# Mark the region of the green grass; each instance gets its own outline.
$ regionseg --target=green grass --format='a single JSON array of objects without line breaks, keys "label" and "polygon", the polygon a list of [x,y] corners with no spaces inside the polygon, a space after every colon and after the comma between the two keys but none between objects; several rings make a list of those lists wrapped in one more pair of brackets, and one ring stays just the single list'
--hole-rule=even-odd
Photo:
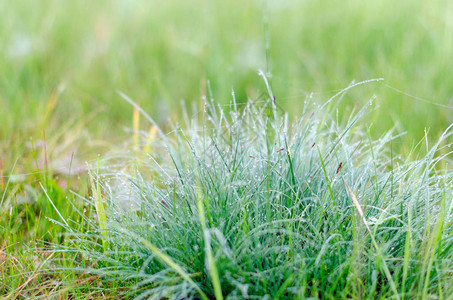
[{"label": "green grass", "polygon": [[[446,78],[453,76],[453,28],[450,1],[393,1],[332,1],[327,7],[317,1],[295,1],[284,4],[274,1],[230,1],[223,3],[212,3],[208,1],[182,1],[123,3],[73,1],[69,3],[56,0],[38,4],[33,1],[1,5],[0,9],[5,12],[1,21],[2,53],[1,61],[2,67],[0,103],[8,108],[0,116],[4,123],[0,132],[2,139],[33,136],[39,140],[45,130],[50,137],[56,123],[71,117],[75,118],[101,111],[88,127],[101,136],[116,136],[118,129],[129,121],[129,115],[123,113],[130,107],[120,100],[115,90],[121,90],[140,103],[159,123],[180,113],[180,100],[196,101],[201,97],[206,78],[210,80],[212,89],[219,101],[226,101],[234,88],[239,99],[259,98],[264,87],[256,74],[258,68],[271,73],[270,81],[280,105],[298,115],[301,111],[301,101],[313,91],[315,99],[325,99],[354,80],[359,81],[374,78],[385,78],[385,83],[415,96],[427,98],[444,105],[452,105],[452,86]],[[430,127],[433,141],[451,121],[450,110],[426,104],[379,84],[363,90],[357,89],[347,100],[341,111],[349,111],[356,102],[363,104],[375,93],[381,108],[373,117],[377,137],[397,122],[401,130],[408,131],[408,150],[423,137],[424,127]],[[63,85],[67,88],[59,95],[59,102],[50,120],[42,120],[48,98]]]},{"label": "green grass", "polygon": [[[180,100],[197,103],[193,109],[187,104],[189,116],[197,114],[210,89],[222,105],[229,104],[233,90],[238,102],[267,100],[267,86],[256,71],[264,69],[280,110],[289,112],[289,119],[295,121],[304,112],[304,101],[322,103],[351,83],[374,78],[385,79],[356,87],[344,95],[340,106],[331,101],[325,108],[344,125],[352,112],[366,105],[370,98],[375,98],[374,105],[363,122],[369,140],[377,140],[393,127],[396,134],[407,132],[405,136],[394,140],[389,146],[392,152],[403,154],[407,161],[418,161],[424,157],[425,127],[429,146],[435,143],[451,122],[453,88],[448,79],[453,76],[453,7],[448,0],[424,1],[418,0],[388,1],[333,0],[327,4],[316,1],[237,1],[217,2],[197,0],[189,1],[99,1],[95,2],[48,0],[39,2],[26,0],[0,4],[0,66],[0,211],[0,293],[12,298],[75,294],[100,298],[107,288],[91,291],[74,289],[73,281],[95,286],[104,281],[67,271],[53,272],[53,259],[42,245],[42,241],[68,246],[63,228],[50,222],[49,218],[62,221],[57,211],[66,219],[79,224],[77,228],[83,231],[86,225],[78,212],[84,209],[84,198],[93,195],[85,161],[97,161],[97,154],[104,154],[129,140],[130,132],[123,127],[139,128],[134,124],[133,109],[116,91],[122,91],[137,102],[167,132],[173,129],[171,123],[183,124],[185,109]],[[320,153],[326,167],[324,173],[334,197],[335,185],[327,172],[329,163]],[[84,217],[96,220],[95,207],[88,206]],[[446,154],[451,137],[445,137],[439,154]],[[147,158],[133,146],[130,150],[141,160]],[[143,151],[152,154],[154,150],[149,144]],[[142,122],[141,129],[147,132],[150,125]],[[442,160],[438,169],[445,167],[447,160]],[[373,155],[379,156],[379,149],[374,149]],[[276,295],[285,295],[283,289]],[[294,278],[284,284],[291,285]]]},{"label": "green grass", "polygon": [[206,104],[206,111],[188,123],[186,131],[176,128],[170,136],[162,136],[152,141],[153,151],[146,160],[140,162],[135,155],[123,158],[123,163],[117,166],[122,172],[110,168],[96,176],[98,186],[102,186],[106,223],[85,217],[85,222],[91,224],[89,231],[79,231],[63,224],[70,234],[71,244],[64,248],[56,246],[55,253],[76,253],[78,266],[64,269],[99,276],[114,290],[121,290],[125,297],[160,299],[203,298],[268,298],[381,299],[448,298],[452,296],[453,240],[451,236],[452,174],[438,168],[441,159],[438,154],[450,146],[440,146],[451,132],[447,130],[436,144],[418,151],[426,153],[418,160],[407,160],[392,153],[389,148],[396,138],[389,133],[374,141],[367,138],[361,123],[366,115],[367,107],[350,115],[349,121],[339,124],[325,108],[307,103],[301,118],[291,125],[285,115],[281,116],[270,98],[266,103],[234,103],[229,113],[217,108],[214,102]]}]

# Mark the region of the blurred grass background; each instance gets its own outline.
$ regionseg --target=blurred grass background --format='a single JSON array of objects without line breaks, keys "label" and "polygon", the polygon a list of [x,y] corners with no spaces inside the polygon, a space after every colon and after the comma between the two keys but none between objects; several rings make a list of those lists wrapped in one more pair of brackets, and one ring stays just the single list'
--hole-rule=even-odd
[{"label": "blurred grass background", "polygon": [[[2,152],[6,151],[3,141],[10,141],[8,149],[19,147],[20,142],[32,136],[42,139],[43,131],[49,139],[62,123],[86,121],[83,128],[90,131],[90,138],[118,137],[122,135],[121,126],[130,125],[132,108],[116,94],[116,90],[122,90],[142,106],[161,123],[180,114],[180,100],[200,102],[204,82],[209,79],[216,101],[229,103],[233,88],[239,100],[256,99],[265,91],[262,80],[256,74],[259,68],[272,74],[270,81],[280,105],[294,116],[301,111],[305,97],[312,92],[317,101],[324,101],[351,82],[381,77],[385,79],[385,83],[413,95],[447,105],[453,105],[453,4],[448,0],[428,1],[328,1],[201,1],[72,1],[48,0],[37,3],[33,1],[2,2],[0,26],[2,71],[0,76],[1,128]],[[364,104],[375,93],[379,107],[373,120],[376,132],[382,132],[399,123],[399,130],[408,131],[409,142],[423,137],[423,128],[430,128],[433,138],[452,121],[451,110],[421,102],[378,84],[373,84],[353,90],[342,110],[355,103]]]},{"label": "blurred grass background", "polygon": [[[37,183],[45,179],[55,198],[64,207],[69,168],[83,177],[74,188],[83,195],[86,188],[83,162],[130,137],[123,127],[132,127],[132,107],[120,98],[116,91],[121,90],[137,102],[163,126],[178,119],[182,110],[181,101],[201,103],[208,79],[216,101],[229,104],[233,88],[238,101],[262,99],[266,90],[262,79],[257,74],[258,68],[267,72],[278,104],[294,118],[302,111],[304,100],[310,97],[321,103],[352,82],[384,77],[384,83],[404,92],[399,92],[381,83],[371,83],[355,88],[349,92],[340,108],[339,117],[351,111],[355,104],[363,107],[373,95],[377,106],[368,119],[375,138],[395,126],[398,132],[407,131],[407,135],[394,145],[394,149],[407,154],[423,137],[425,128],[429,128],[429,138],[434,141],[453,120],[453,15],[453,3],[448,0],[423,1],[419,0],[381,1],[340,0],[326,1],[278,1],[274,0],[228,1],[191,0],[187,1],[101,1],[0,1],[0,160],[2,200],[0,206],[3,215],[0,238],[2,250],[22,241],[51,236],[55,227],[42,217],[37,225],[20,225],[34,214],[42,216],[37,207],[26,209],[28,218],[16,216],[11,207],[19,213],[18,203],[28,203],[25,199],[47,201]],[[11,174],[32,174],[12,178]],[[18,279],[15,286],[19,287],[25,282]],[[433,102],[427,104],[416,96]]]}]

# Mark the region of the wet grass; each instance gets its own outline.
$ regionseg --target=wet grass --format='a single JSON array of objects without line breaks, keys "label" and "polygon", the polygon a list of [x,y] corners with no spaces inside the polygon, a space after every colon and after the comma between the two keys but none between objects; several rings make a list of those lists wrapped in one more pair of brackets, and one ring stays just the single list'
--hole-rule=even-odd
[{"label": "wet grass", "polygon": [[123,297],[141,299],[180,299],[267,298],[380,299],[449,298],[453,292],[451,288],[453,260],[450,250],[453,245],[451,235],[452,175],[439,167],[442,144],[452,131],[446,131],[438,143],[418,151],[426,153],[419,160],[408,160],[391,152],[390,146],[396,138],[389,133],[376,140],[370,139],[360,124],[366,115],[367,107],[353,113],[347,122],[339,124],[324,107],[306,103],[302,118],[291,124],[286,115],[281,116],[270,98],[265,105],[249,102],[242,105],[233,104],[229,113],[217,108],[215,102],[207,103],[201,120],[192,120],[185,131],[176,127],[170,136],[161,136],[152,141],[153,151],[146,160],[139,162],[133,154],[124,156],[122,165],[118,171],[108,168],[93,177],[98,195],[102,195],[102,211],[98,209],[100,200],[95,196],[93,201],[100,217],[96,219],[84,218],[90,229],[84,233],[60,222],[69,234],[71,243],[66,247],[56,246],[55,253],[76,253],[84,263],[64,270],[95,275],[123,292]]},{"label": "wet grass", "polygon": [[[84,232],[86,218],[97,221],[96,209],[84,202],[94,194],[85,161],[96,167],[99,153],[102,167],[105,154],[129,141],[131,133],[141,129],[149,144],[138,152],[138,137],[130,148],[138,160],[146,160],[144,153],[155,153],[155,145],[150,142],[157,133],[150,123],[137,125],[133,107],[118,94],[118,89],[136,101],[168,133],[176,122],[185,128],[185,120],[198,113],[211,91],[221,105],[229,105],[233,89],[238,102],[262,103],[268,100],[267,86],[256,71],[262,69],[272,87],[279,113],[289,112],[289,119],[296,122],[306,108],[305,102],[323,103],[353,81],[384,78],[342,93],[341,106],[331,101],[324,107],[339,124],[346,124],[351,113],[365,106],[372,97],[376,108],[369,111],[362,128],[370,140],[378,140],[394,127],[396,134],[407,132],[404,137],[394,140],[389,146],[393,153],[401,153],[411,161],[424,159],[425,128],[428,146],[434,144],[451,122],[452,87],[448,79],[452,77],[453,43],[452,7],[449,1],[392,1],[366,2],[354,0],[330,2],[328,7],[316,1],[248,1],[209,2],[204,0],[155,2],[96,2],[47,0],[43,2],[27,1],[0,4],[0,63],[2,70],[0,77],[0,292],[12,298],[58,295],[82,295],[101,298],[110,286],[95,276],[51,271],[56,254],[49,255],[46,243],[68,246],[64,228],[48,221],[52,219],[62,221],[60,215],[79,231]],[[98,290],[77,290],[79,281],[97,288],[101,282],[106,285]],[[439,155],[447,154],[450,137],[445,137]],[[444,168],[448,161],[442,160],[438,169]],[[66,252],[67,262],[75,261]],[[196,102],[194,109],[186,103]]]}]

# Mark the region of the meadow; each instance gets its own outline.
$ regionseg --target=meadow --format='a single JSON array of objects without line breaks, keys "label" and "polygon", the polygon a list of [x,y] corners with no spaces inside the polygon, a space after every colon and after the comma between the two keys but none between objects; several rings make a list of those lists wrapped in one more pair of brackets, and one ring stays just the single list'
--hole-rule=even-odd
[{"label": "meadow", "polygon": [[[0,2],[0,251],[0,295],[6,298],[114,298],[119,292],[126,297],[173,298],[270,297],[417,298],[452,297],[451,223],[451,174],[448,155],[451,136],[445,131],[453,120],[453,4],[446,0],[426,1],[271,1],[70,1],[49,0]],[[128,199],[128,209],[118,205],[118,199]],[[143,111],[126,101],[122,94],[133,100]],[[162,130],[147,121],[146,112]],[[154,203],[152,195],[160,195],[161,202]],[[252,204],[250,195],[259,195]],[[154,208],[160,213],[147,215]]]}]

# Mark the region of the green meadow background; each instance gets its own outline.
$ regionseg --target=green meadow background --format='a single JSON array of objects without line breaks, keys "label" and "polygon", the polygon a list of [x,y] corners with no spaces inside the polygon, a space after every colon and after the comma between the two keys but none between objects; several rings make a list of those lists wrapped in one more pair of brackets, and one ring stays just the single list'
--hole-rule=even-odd
[{"label": "green meadow background", "polygon": [[[86,196],[88,183],[84,162],[95,158],[129,139],[134,109],[117,94],[122,91],[139,104],[166,130],[179,120],[186,104],[191,115],[197,113],[210,87],[214,99],[221,104],[230,104],[233,89],[238,102],[266,100],[266,87],[258,72],[261,68],[267,75],[278,105],[294,119],[300,114],[306,100],[322,103],[353,82],[379,78],[383,81],[364,84],[350,90],[338,108],[338,119],[343,119],[356,106],[363,107],[373,98],[367,125],[371,126],[372,138],[378,138],[393,127],[397,133],[408,132],[394,143],[394,150],[404,154],[409,153],[424,137],[426,128],[429,141],[436,140],[453,120],[453,2],[448,0],[424,1],[417,0],[381,1],[346,0],[320,1],[263,1],[207,1],[203,0],[177,1],[72,1],[55,0],[31,1],[0,1],[0,169],[1,173],[0,232],[0,280],[12,286],[6,292],[20,295],[26,288],[24,284],[31,278],[32,287],[45,286],[46,277],[30,277],[37,265],[45,265],[45,254],[28,250],[38,239],[61,243],[56,234],[62,230],[48,221],[46,217],[58,218],[39,184],[44,186],[63,214],[71,215],[72,211],[64,200],[70,196],[69,187]],[[148,130],[150,125],[141,121],[141,129]],[[76,176],[67,176],[69,167]]]}]

